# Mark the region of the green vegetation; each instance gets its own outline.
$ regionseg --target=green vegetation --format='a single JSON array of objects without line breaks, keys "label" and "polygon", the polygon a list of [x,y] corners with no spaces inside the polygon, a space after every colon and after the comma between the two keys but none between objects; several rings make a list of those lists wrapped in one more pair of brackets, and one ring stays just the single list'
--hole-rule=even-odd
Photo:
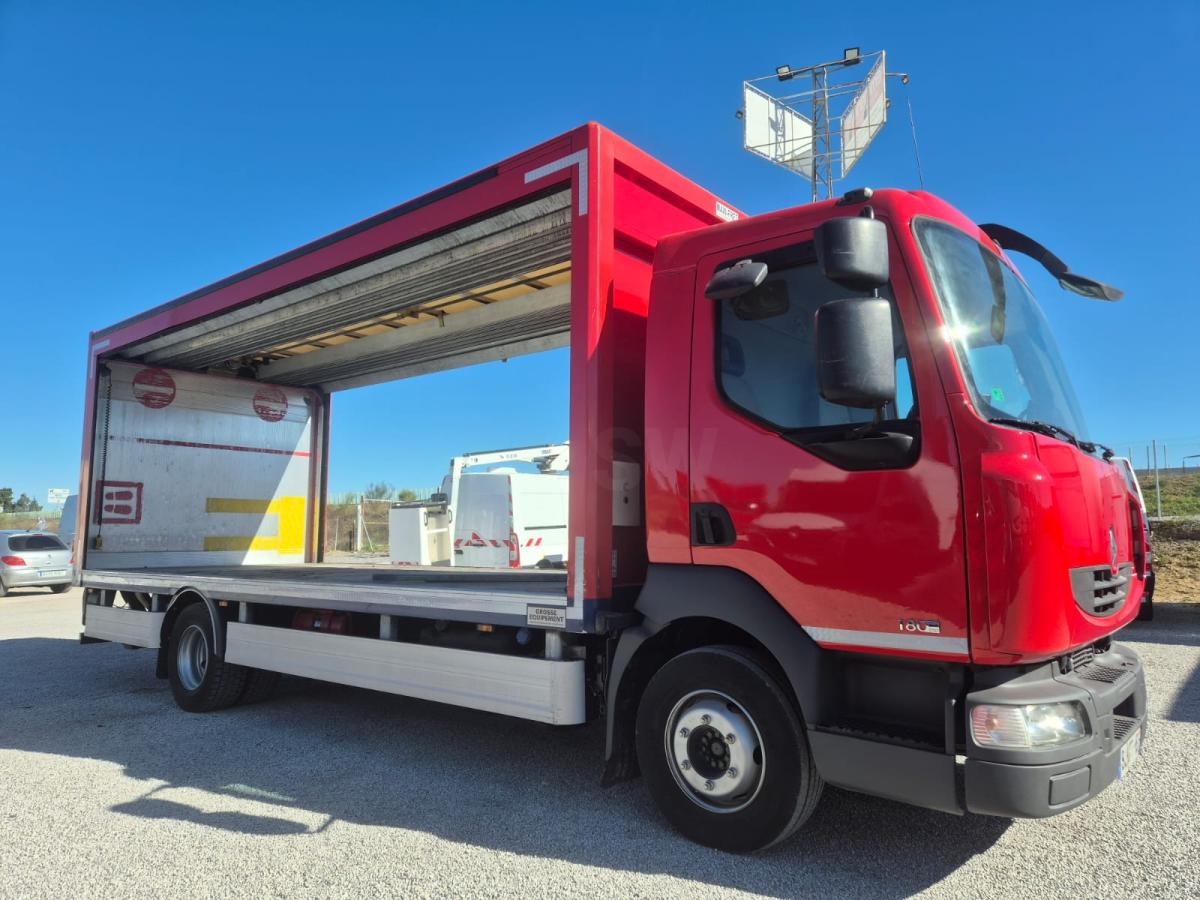
[{"label": "green vegetation", "polygon": [[[1160,475],[1159,481],[1161,493],[1162,516],[1193,516],[1200,515],[1200,471],[1195,473]],[[1152,474],[1148,476],[1139,476],[1149,513],[1154,517],[1157,513],[1154,478]]]},{"label": "green vegetation", "polygon": [[35,513],[41,511],[42,507],[38,501],[23,493],[14,501],[12,488],[5,487],[0,489],[0,513]]},{"label": "green vegetation", "polygon": [[30,530],[39,528],[39,522],[44,521],[46,530],[58,533],[61,516],[59,511],[47,512],[37,511],[32,513],[24,512],[0,513],[0,530]]},{"label": "green vegetation", "polygon": [[387,553],[387,537],[389,508],[392,501],[408,502],[418,499],[418,492],[405,488],[398,489],[386,482],[370,483],[360,496],[366,501],[362,506],[362,547],[357,547],[359,504],[360,493],[350,492],[331,496],[326,506],[326,548],[327,552],[342,551],[353,551],[383,554]]},{"label": "green vegetation", "polygon": [[416,492],[407,488],[396,490],[393,485],[385,482],[370,483],[363,493],[364,498],[370,500],[393,500],[405,502],[416,500],[418,496]]}]

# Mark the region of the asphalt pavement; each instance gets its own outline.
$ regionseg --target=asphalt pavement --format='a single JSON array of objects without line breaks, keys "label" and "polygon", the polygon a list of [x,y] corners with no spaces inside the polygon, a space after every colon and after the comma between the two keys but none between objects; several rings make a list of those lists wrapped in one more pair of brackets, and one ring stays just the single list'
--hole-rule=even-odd
[{"label": "asphalt pavement", "polygon": [[525,897],[579,895],[614,897],[797,896],[1198,896],[1200,883],[1200,605],[1160,607],[1156,622],[1132,625],[1121,637],[1143,654],[1152,720],[1143,755],[1132,773],[1084,807],[1041,822],[952,816],[828,789],[815,815],[791,842],[762,854],[742,858],[695,846],[675,835],[659,818],[639,781],[601,789],[602,727],[562,729],[398,697],[290,678],[270,701],[199,716],[177,710],[165,683],[154,678],[154,653],[107,644],[79,645],[79,591],[57,596],[40,591],[17,591],[0,601],[0,897],[449,896]]}]

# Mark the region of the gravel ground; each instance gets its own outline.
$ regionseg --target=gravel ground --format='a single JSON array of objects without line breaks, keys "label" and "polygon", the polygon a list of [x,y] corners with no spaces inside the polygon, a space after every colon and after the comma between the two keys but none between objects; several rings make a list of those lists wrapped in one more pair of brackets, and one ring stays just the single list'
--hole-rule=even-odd
[{"label": "gravel ground", "polygon": [[1129,777],[1081,809],[1041,822],[950,816],[832,790],[797,839],[764,854],[742,858],[700,848],[675,836],[659,819],[638,781],[603,790],[598,784],[604,735],[598,726],[564,730],[407,699],[290,679],[274,700],[210,715],[189,715],[176,709],[148,651],[77,643],[79,592],[58,596],[26,590],[0,601],[0,897],[322,896],[529,896],[696,897],[714,895],[853,896],[1198,895],[1200,885],[1200,606],[1162,606],[1154,623],[1137,623],[1123,635],[1146,660],[1152,721],[1145,753]]},{"label": "gravel ground", "polygon": [[1155,603],[1178,602],[1200,602],[1200,540],[1159,539],[1155,537],[1152,544],[1156,576]]}]

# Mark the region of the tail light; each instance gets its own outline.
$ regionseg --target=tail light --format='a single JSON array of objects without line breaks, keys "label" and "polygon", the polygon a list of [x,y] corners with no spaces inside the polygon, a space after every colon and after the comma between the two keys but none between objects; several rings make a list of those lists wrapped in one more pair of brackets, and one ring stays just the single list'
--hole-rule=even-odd
[{"label": "tail light", "polygon": [[22,557],[16,556],[0,556],[0,561],[10,566],[18,567],[22,567],[26,566],[26,562]]},{"label": "tail light", "polygon": [[1130,521],[1134,568],[1138,578],[1144,578],[1146,574],[1146,555],[1145,524],[1143,520],[1141,510],[1138,504],[1130,502]]},{"label": "tail light", "polygon": [[[510,535],[508,540],[509,554],[509,568],[520,568],[520,550],[518,542],[518,537],[514,529],[510,528]],[[508,480],[509,487],[508,498],[508,515],[510,524],[514,522],[514,512],[512,494],[512,482],[510,477]]]}]

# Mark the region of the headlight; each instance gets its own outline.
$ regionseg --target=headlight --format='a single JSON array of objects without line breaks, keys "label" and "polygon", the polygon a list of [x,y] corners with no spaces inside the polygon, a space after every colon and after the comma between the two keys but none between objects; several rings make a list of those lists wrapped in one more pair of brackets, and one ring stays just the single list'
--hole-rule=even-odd
[{"label": "headlight", "polygon": [[1085,738],[1089,735],[1082,705],[1074,701],[1020,706],[1007,706],[984,704],[973,707],[971,715],[971,732],[977,746],[1024,749],[1053,748]]}]

